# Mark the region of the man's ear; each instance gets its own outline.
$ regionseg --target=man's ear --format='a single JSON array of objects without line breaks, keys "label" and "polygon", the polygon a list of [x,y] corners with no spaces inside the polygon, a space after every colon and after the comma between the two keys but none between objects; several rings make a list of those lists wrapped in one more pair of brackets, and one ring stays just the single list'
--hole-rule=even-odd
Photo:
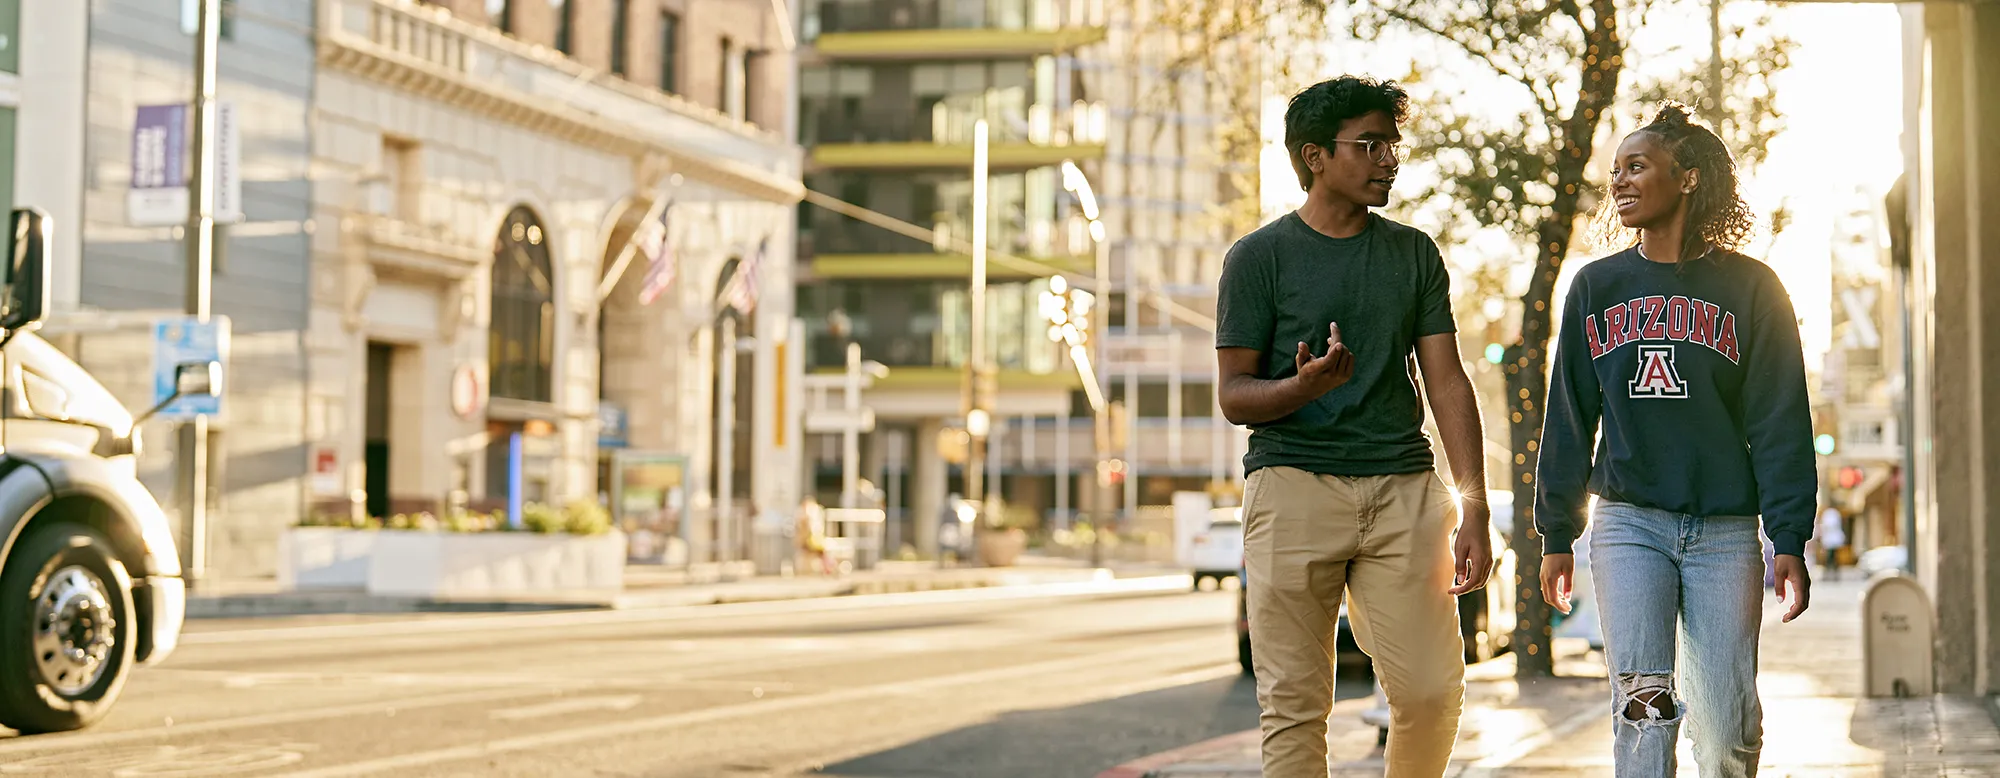
[{"label": "man's ear", "polygon": [[1301,155],[1304,160],[1308,170],[1315,174],[1323,173],[1326,162],[1326,149],[1318,144],[1307,143],[1302,146]]}]

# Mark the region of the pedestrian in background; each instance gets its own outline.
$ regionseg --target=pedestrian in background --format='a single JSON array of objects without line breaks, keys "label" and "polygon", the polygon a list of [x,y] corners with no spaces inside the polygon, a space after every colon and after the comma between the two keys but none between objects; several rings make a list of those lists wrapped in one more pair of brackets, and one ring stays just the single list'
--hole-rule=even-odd
[{"label": "pedestrian in background", "polygon": [[1589,548],[1613,691],[1616,775],[1620,778],[1667,778],[1676,774],[1676,748],[1683,718],[1693,721],[1694,753],[1703,778],[1746,778],[1756,774],[1761,746],[1761,709],[1756,683],[1765,569],[1757,515],[1772,543],[1778,595],[1791,600],[1783,620],[1790,623],[1809,606],[1810,581],[1803,552],[1813,530],[1818,484],[1799,327],[1787,292],[1771,268],[1738,252],[1754,226],[1731,155],[1721,140],[1678,104],[1669,104],[1617,148],[1610,190],[1598,215],[1607,235],[1639,238],[1630,247],[1583,267],[1566,297],[1544,425],[1534,518],[1544,541],[1541,577],[1544,598],[1567,613],[1574,540],[1585,525],[1589,494],[1598,495]]},{"label": "pedestrian in background", "polygon": [[1839,576],[1841,550],[1847,545],[1844,517],[1840,510],[1829,503],[1820,515],[1817,539],[1823,553],[1823,564],[1829,579],[1837,580]]},{"label": "pedestrian in background", "polygon": [[[1386,204],[1404,154],[1398,125],[1407,117],[1408,97],[1398,85],[1345,75],[1307,88],[1292,98],[1286,113],[1286,146],[1307,200],[1302,207],[1240,239],[1227,255],[1219,286],[1217,340],[1221,407],[1229,421],[1252,428],[1245,464],[1246,602],[1261,718],[1263,774],[1277,778],[1324,778],[1328,773],[1327,718],[1333,702],[1336,623],[1344,595],[1353,598],[1348,617],[1359,645],[1372,658],[1393,715],[1385,761],[1392,778],[1435,778],[1445,771],[1455,741],[1464,693],[1463,648],[1455,596],[1484,586],[1492,566],[1479,415],[1458,351],[1446,267],[1431,237],[1369,211]],[[1437,476],[1411,359],[1422,375],[1460,494],[1457,499]]]}]

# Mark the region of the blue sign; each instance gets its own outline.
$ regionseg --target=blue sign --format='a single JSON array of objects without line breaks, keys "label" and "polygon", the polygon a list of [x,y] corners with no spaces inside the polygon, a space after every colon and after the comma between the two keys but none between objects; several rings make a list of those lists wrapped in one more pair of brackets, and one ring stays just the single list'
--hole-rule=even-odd
[{"label": "blue sign", "polygon": [[626,411],[618,405],[605,401],[600,401],[597,411],[599,426],[598,447],[603,448],[626,448],[629,444],[628,417]]},{"label": "blue sign", "polygon": [[[154,404],[166,401],[174,393],[178,365],[186,364],[227,363],[229,320],[225,317],[212,317],[206,324],[189,317],[159,321],[155,326],[154,363]],[[213,395],[180,398],[159,412],[158,417],[177,420],[190,420],[199,415],[215,416],[221,412],[221,392],[224,386],[216,386],[217,393]]]}]

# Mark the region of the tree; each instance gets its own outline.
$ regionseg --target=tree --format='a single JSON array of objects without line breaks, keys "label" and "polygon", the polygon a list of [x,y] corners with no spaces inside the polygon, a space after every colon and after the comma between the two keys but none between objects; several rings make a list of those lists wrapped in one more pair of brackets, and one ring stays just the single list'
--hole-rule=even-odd
[{"label": "tree", "polygon": [[[1532,240],[1534,259],[1520,303],[1519,336],[1505,351],[1504,364],[1513,467],[1507,482],[1514,493],[1515,514],[1509,543],[1517,556],[1519,577],[1512,582],[1523,605],[1513,643],[1521,676],[1552,674],[1550,611],[1539,592],[1540,540],[1533,528],[1534,487],[1557,279],[1575,240],[1578,220],[1596,201],[1587,172],[1610,114],[1620,107],[1620,84],[1631,76],[1633,97],[1654,98],[1673,94],[1675,85],[1714,83],[1706,57],[1681,71],[1634,76],[1628,67],[1633,37],[1650,14],[1675,4],[1642,0],[1433,0],[1399,3],[1359,0],[1353,8],[1354,33],[1361,39],[1376,40],[1393,31],[1443,42],[1508,86],[1505,94],[1481,93],[1486,110],[1465,110],[1449,102],[1422,105],[1409,134],[1419,157],[1434,162],[1439,178],[1419,199],[1448,202],[1447,233],[1466,228],[1499,228],[1521,240]],[[1769,81],[1788,64],[1792,42],[1783,36],[1751,37],[1750,26],[1739,25],[1719,67],[1727,92],[1722,135],[1752,163],[1761,160],[1764,142],[1781,128]],[[1716,99],[1705,91],[1679,96],[1690,103]],[[1510,105],[1511,111],[1493,111],[1496,100]]]}]

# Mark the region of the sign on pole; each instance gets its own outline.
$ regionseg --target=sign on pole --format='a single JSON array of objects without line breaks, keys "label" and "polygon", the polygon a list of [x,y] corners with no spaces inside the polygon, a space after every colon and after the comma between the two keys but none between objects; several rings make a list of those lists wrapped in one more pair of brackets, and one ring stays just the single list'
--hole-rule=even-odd
[{"label": "sign on pole", "polygon": [[237,224],[244,221],[242,193],[240,124],[232,103],[219,99],[216,103],[216,134],[214,150],[216,154],[214,219],[217,224]]},{"label": "sign on pole", "polygon": [[[155,324],[154,363],[153,368],[154,404],[164,402],[173,394],[176,384],[177,365],[214,362],[224,365],[226,370],[230,327],[228,317],[217,316],[204,323],[192,317],[165,319]],[[202,415],[211,416],[219,415],[222,409],[221,396],[220,392],[210,395],[180,398],[157,413],[158,418],[186,421]]]},{"label": "sign on pole", "polygon": [[128,199],[128,220],[132,226],[165,226],[186,223],[189,207],[185,155],[187,136],[187,106],[183,104],[138,106],[133,131]]}]

